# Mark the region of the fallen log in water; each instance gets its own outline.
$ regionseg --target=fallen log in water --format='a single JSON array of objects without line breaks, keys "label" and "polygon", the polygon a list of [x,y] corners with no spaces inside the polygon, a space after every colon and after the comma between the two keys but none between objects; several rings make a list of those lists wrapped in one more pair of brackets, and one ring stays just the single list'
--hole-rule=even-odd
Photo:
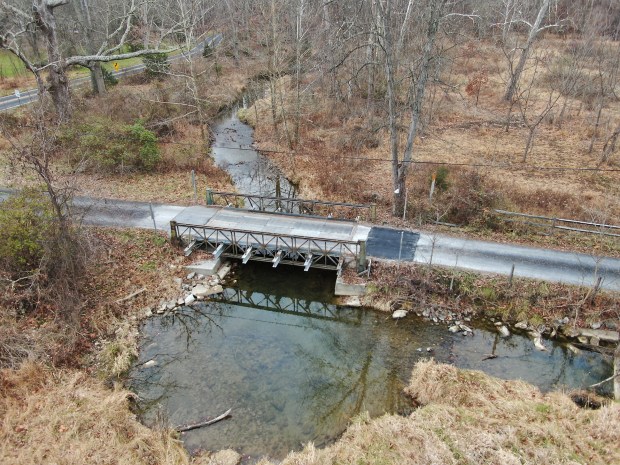
[{"label": "fallen log in water", "polygon": [[210,420],[194,424],[186,425],[182,425],[175,428],[176,431],[181,433],[184,432],[203,427],[208,426],[215,423],[220,421],[228,417],[231,413],[231,409],[229,409],[221,415]]}]

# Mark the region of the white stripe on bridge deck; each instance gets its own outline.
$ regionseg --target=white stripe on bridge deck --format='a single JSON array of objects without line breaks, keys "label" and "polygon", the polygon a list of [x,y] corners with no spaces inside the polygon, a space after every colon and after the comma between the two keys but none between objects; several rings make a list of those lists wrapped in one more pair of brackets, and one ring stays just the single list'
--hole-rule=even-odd
[{"label": "white stripe on bridge deck", "polygon": [[315,217],[295,216],[265,212],[257,212],[218,206],[192,206],[184,209],[173,219],[176,223],[227,229],[269,234],[348,241],[366,241],[370,232],[370,228],[351,221],[346,221]]}]

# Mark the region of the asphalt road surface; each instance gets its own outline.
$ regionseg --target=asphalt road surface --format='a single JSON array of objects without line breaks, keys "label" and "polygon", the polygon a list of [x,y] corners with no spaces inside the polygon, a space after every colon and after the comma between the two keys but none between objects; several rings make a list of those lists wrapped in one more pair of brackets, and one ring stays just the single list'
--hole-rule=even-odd
[{"label": "asphalt road surface", "polygon": [[[0,97],[0,111],[4,111],[13,109],[30,103],[38,99],[38,89],[29,89],[21,92],[19,97],[12,95]],[[212,47],[218,46],[223,39],[222,34],[218,34],[209,37],[194,47],[189,53],[191,57],[202,53],[205,43]],[[141,63],[120,70],[111,72],[115,77],[120,78],[140,73],[145,70],[145,65]],[[78,87],[90,82],[90,76],[87,76],[73,79],[69,82],[71,87]],[[182,60],[186,56],[182,53],[168,57],[168,62],[174,62]]]},{"label": "asphalt road surface", "polygon": [[514,264],[514,276],[571,284],[589,286],[595,283],[599,276],[603,279],[601,285],[605,289],[620,291],[620,259],[531,247],[460,238],[439,234],[433,235],[393,229],[372,227],[367,244],[367,254],[378,258],[391,259],[437,265],[474,271],[509,275]]},{"label": "asphalt road surface", "polygon": [[[602,288],[620,292],[620,259],[546,249],[459,238],[439,234],[435,235],[381,227],[372,227],[367,242],[367,255],[371,257],[403,261],[452,267],[479,272],[509,275],[513,266],[515,276],[570,284],[591,286],[600,275]],[[151,208],[157,229],[169,232],[169,221],[186,207],[180,206],[113,200],[80,198],[74,200],[75,210],[85,224],[123,227],[154,228]],[[0,189],[0,200],[8,195],[11,191]]]}]

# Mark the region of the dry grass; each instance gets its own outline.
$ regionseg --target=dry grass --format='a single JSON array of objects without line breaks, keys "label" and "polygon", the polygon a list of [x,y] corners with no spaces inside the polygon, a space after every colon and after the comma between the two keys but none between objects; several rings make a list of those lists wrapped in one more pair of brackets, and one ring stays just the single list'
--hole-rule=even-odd
[{"label": "dry grass", "polygon": [[161,429],[151,430],[140,424],[129,411],[130,392],[119,388],[111,390],[84,373],[70,370],[51,370],[37,364],[27,364],[17,371],[6,370],[0,373],[0,462],[13,465],[42,463],[69,464],[85,463],[98,464],[189,464],[189,459],[181,443],[167,430]]},{"label": "dry grass", "polygon": [[573,325],[583,327],[595,322],[607,321],[620,322],[620,301],[615,293],[599,292],[591,302],[587,297],[591,289],[561,284],[515,278],[509,288],[507,277],[475,274],[464,271],[444,269],[435,267],[431,268],[423,265],[401,264],[380,261],[373,263],[372,277],[368,285],[371,292],[366,296],[367,304],[377,308],[392,309],[391,303],[406,301],[414,302],[417,308],[435,308],[447,310],[457,315],[469,314],[490,316],[496,315],[507,321],[527,321],[533,326],[546,325],[550,328],[555,326],[555,321],[568,317]]},{"label": "dry grass", "polygon": [[424,360],[415,366],[407,392],[420,407],[408,417],[387,415],[370,421],[365,415],[356,419],[338,442],[324,450],[317,450],[310,443],[303,452],[290,454],[281,465],[348,464],[400,465],[431,464],[603,464],[620,463],[620,405],[612,404],[597,410],[584,410],[577,407],[568,396],[557,392],[544,395],[531,385],[516,381],[503,381],[475,371],[459,370],[451,366]]},{"label": "dry grass", "polygon": [[[182,275],[184,260],[163,236],[148,231],[93,229],[90,240],[98,244],[98,259],[83,290],[84,309],[79,324],[80,338],[73,347],[62,346],[62,327],[56,325],[52,317],[43,310],[21,316],[14,309],[0,308],[3,317],[0,321],[0,362],[4,368],[0,373],[0,463],[21,464],[55,463],[60,464],[90,463],[95,464],[190,464],[190,459],[182,444],[168,427],[149,429],[139,423],[130,409],[132,394],[113,383],[112,389],[104,384],[103,379],[114,379],[125,373],[135,358],[138,337],[137,326],[144,313],[144,307],[158,305],[161,299],[169,299],[179,291],[173,277]],[[147,290],[135,298],[119,303],[115,302],[142,287]],[[212,463],[208,455],[195,458],[195,463]],[[62,360],[64,366],[51,368],[53,360]]]}]

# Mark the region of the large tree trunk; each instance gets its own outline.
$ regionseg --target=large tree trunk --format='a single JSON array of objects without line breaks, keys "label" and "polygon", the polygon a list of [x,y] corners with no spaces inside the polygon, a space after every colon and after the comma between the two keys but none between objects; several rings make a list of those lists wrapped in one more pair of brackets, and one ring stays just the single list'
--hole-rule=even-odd
[{"label": "large tree trunk", "polygon": [[70,101],[69,88],[69,81],[67,77],[65,68],[61,62],[60,64],[51,66],[48,78],[48,85],[47,89],[50,94],[59,119],[62,121],[67,121],[70,116],[70,110],[69,105]]},{"label": "large tree trunk", "polygon": [[65,121],[69,118],[70,114],[69,104],[70,102],[69,87],[69,81],[66,72],[66,65],[61,55],[57,37],[56,24],[54,12],[54,8],[68,3],[68,0],[35,0],[33,4],[34,17],[37,24],[41,29],[46,39],[47,46],[48,58],[50,65],[48,79],[48,89],[60,120]]},{"label": "large tree trunk", "polygon": [[103,74],[102,67],[100,62],[94,62],[89,69],[91,73],[91,81],[94,92],[99,95],[102,95],[106,92],[106,88]]}]

